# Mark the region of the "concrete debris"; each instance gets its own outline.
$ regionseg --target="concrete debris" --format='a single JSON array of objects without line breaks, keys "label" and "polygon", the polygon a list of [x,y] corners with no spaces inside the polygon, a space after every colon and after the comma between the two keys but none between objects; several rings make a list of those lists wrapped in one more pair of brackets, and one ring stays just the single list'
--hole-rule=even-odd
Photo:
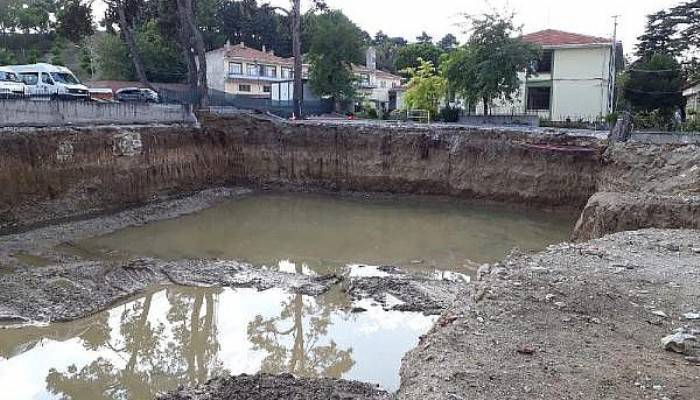
[{"label": "concrete debris", "polygon": [[662,345],[665,350],[683,354],[687,352],[691,341],[694,342],[698,339],[695,335],[680,332],[664,337],[661,341]]}]

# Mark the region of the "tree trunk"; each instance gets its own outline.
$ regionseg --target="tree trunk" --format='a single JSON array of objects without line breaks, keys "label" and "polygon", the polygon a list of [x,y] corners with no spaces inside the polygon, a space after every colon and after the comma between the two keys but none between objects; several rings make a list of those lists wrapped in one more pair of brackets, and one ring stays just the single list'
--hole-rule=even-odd
[{"label": "tree trunk", "polygon": [[293,0],[293,6],[291,15],[292,21],[293,48],[294,64],[294,82],[293,105],[293,113],[295,118],[301,119],[303,115],[302,105],[303,97],[303,90],[302,71],[303,67],[302,63],[301,46],[301,0]]},{"label": "tree trunk", "polygon": [[194,53],[193,54],[192,47],[191,36],[189,33],[189,24],[185,7],[183,7],[180,0],[177,0],[177,9],[179,20],[179,33],[183,54],[186,61],[188,72],[188,82],[192,93],[198,92],[198,81],[197,66]]},{"label": "tree trunk", "polygon": [[[197,59],[196,67],[198,103],[200,107],[205,107],[209,105],[208,96],[208,90],[206,58],[206,50],[203,38],[197,26],[192,0],[178,0],[177,3],[182,25],[183,35],[187,35],[189,39],[188,42],[189,46],[188,53],[191,53],[191,49],[194,48]],[[189,58],[195,56],[188,56],[188,68],[191,61]],[[195,78],[192,75],[190,79]]]},{"label": "tree trunk", "polygon": [[119,25],[123,35],[133,62],[138,81],[149,89],[156,90],[148,80],[145,71],[144,65],[137,47],[132,30],[128,23],[124,8],[124,3],[120,1],[115,4],[116,6],[119,18]]},{"label": "tree trunk", "polygon": [[483,100],[482,98],[484,109],[483,108],[484,116],[488,116],[489,114],[489,100],[487,97],[483,97]]}]

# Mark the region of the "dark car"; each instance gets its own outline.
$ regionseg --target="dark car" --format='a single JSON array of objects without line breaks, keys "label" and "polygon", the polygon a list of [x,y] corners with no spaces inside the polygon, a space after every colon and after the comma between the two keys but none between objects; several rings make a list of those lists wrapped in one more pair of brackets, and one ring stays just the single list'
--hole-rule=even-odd
[{"label": "dark car", "polygon": [[160,101],[158,93],[152,90],[147,88],[142,88],[130,87],[120,89],[115,92],[115,100],[122,102],[149,103],[159,103]]}]

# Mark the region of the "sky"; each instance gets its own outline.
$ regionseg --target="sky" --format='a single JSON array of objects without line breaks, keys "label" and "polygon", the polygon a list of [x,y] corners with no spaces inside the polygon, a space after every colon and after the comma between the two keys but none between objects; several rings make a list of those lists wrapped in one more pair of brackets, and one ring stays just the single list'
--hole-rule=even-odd
[{"label": "sky", "polygon": [[[464,40],[459,23],[464,20],[463,14],[480,14],[493,9],[500,11],[507,10],[516,12],[516,21],[523,26],[524,33],[550,28],[603,37],[612,37],[613,29],[613,15],[619,15],[618,37],[623,43],[626,53],[633,53],[637,37],[643,33],[647,15],[683,2],[679,0],[428,0],[325,0],[333,8],[340,9],[364,30],[373,35],[380,29],[391,36],[402,36],[409,40],[413,40],[424,30],[437,40],[449,32]],[[290,0],[266,0],[273,5],[289,6]],[[310,0],[301,0],[310,5]],[[265,0],[258,1],[264,4]]]}]

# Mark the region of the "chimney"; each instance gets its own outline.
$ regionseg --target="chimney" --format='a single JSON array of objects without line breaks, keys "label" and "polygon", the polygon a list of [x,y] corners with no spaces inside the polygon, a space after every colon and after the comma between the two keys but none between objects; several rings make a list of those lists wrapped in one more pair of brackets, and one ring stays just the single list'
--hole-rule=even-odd
[{"label": "chimney", "polygon": [[267,52],[266,47],[265,45],[262,45],[262,52],[265,53]]},{"label": "chimney", "polygon": [[224,47],[225,51],[229,52],[228,51],[230,50],[231,46],[230,40],[227,39],[227,40]]},{"label": "chimney", "polygon": [[246,48],[246,46],[244,42],[242,40],[240,43],[240,47],[242,48]]},{"label": "chimney", "polygon": [[270,49],[269,54],[274,56],[275,54],[274,49]]},{"label": "chimney", "polygon": [[371,70],[376,70],[377,66],[376,60],[377,56],[376,49],[371,46],[367,49],[366,54],[366,67],[370,69]]}]

